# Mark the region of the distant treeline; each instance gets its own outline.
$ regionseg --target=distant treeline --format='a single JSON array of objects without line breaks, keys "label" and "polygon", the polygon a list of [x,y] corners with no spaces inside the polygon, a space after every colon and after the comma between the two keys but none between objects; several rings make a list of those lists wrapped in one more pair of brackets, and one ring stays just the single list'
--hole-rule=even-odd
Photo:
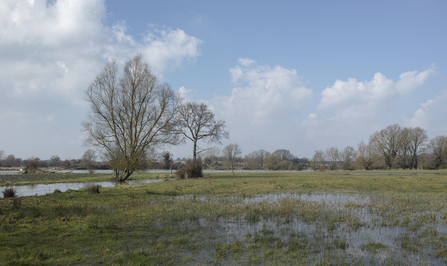
[{"label": "distant treeline", "polygon": [[[304,170],[308,169],[317,170],[350,170],[363,169],[367,170],[378,169],[447,169],[447,136],[439,136],[429,139],[425,130],[419,127],[414,128],[408,127],[403,128],[395,124],[372,134],[367,142],[362,141],[357,145],[357,149],[351,146],[340,149],[336,147],[327,148],[325,152],[317,149],[311,159],[305,157],[299,158],[286,149],[279,149],[271,153],[262,149],[254,151],[242,157],[237,157],[230,160],[224,150],[214,146],[199,155],[204,169],[219,170],[229,170],[232,162],[235,168],[247,170]],[[16,158],[13,154],[6,156],[4,151],[0,151],[0,167],[19,167],[46,168],[50,167],[64,169],[109,169],[109,163],[105,161],[98,161],[95,151],[88,149],[80,159],[62,160],[56,155],[47,160],[43,160],[33,157],[24,160]],[[149,169],[155,169],[178,170],[185,166],[185,158],[174,160],[172,154],[166,151],[158,155],[152,155],[147,157],[140,170]]]}]

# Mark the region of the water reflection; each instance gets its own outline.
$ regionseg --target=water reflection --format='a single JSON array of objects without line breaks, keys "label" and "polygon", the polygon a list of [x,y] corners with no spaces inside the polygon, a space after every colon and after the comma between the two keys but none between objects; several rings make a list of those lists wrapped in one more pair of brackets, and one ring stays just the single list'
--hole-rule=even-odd
[{"label": "water reflection", "polygon": [[[229,244],[241,241],[246,243],[268,245],[273,246],[290,247],[291,243],[303,243],[303,251],[309,251],[314,260],[322,259],[322,255],[340,256],[355,264],[359,262],[364,265],[392,265],[398,263],[406,265],[445,265],[444,257],[435,255],[440,251],[431,246],[438,240],[442,241],[446,238],[447,228],[446,224],[440,217],[441,213],[435,211],[414,209],[409,212],[396,212],[395,208],[376,209],[387,204],[384,198],[373,195],[333,193],[276,193],[251,197],[205,196],[184,195],[175,197],[176,200],[193,200],[216,206],[220,204],[224,206],[241,205],[247,209],[260,207],[256,210],[264,210],[257,221],[248,221],[245,213],[228,217],[201,218],[197,220],[185,220],[182,226],[191,230],[197,229],[208,233],[209,239],[215,239],[219,243]],[[296,208],[288,215],[269,216],[268,206],[279,206],[285,202],[293,202],[286,199],[295,199]],[[412,218],[409,224],[401,223],[408,216],[414,218],[426,213],[435,214],[437,218],[433,220],[427,220],[417,226]],[[303,218],[303,209],[318,203],[318,218],[307,220]],[[413,239],[423,244],[412,247]],[[380,247],[374,246],[380,242]]]}]

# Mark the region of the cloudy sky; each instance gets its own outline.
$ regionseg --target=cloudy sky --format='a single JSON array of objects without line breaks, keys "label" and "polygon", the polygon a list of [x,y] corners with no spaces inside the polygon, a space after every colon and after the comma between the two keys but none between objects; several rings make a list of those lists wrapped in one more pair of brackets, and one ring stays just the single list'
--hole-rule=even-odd
[{"label": "cloudy sky", "polygon": [[[224,1],[181,1],[27,0],[1,0],[0,5],[0,150],[24,159],[33,156],[45,159],[57,154],[62,158],[80,158],[88,147],[83,145],[82,121],[86,119],[88,106],[83,99],[84,91],[100,70],[112,57],[123,63],[138,52],[151,64],[154,75],[167,82],[187,100],[205,102],[213,109],[217,117],[225,120],[231,138],[223,143],[238,143],[244,154],[260,149],[268,150],[287,149],[299,157],[311,157],[315,150],[333,147],[356,146],[362,140],[367,140],[372,133],[394,123],[404,126],[420,126],[427,130],[429,137],[447,134],[447,30],[446,1]],[[165,147],[177,157],[191,156],[192,148],[187,145],[179,147]]]}]

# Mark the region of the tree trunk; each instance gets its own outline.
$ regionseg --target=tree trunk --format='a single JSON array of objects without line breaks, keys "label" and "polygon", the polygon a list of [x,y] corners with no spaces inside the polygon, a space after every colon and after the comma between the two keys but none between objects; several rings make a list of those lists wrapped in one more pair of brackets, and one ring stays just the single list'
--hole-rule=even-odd
[{"label": "tree trunk", "polygon": [[230,164],[233,176],[234,176],[234,174],[233,163]]},{"label": "tree trunk", "polygon": [[122,182],[128,179],[132,173],[133,172],[131,172],[127,170],[125,170],[122,175],[117,177],[116,180]]},{"label": "tree trunk", "polygon": [[197,143],[198,142],[194,141],[193,148],[193,161],[196,161],[196,155]]}]

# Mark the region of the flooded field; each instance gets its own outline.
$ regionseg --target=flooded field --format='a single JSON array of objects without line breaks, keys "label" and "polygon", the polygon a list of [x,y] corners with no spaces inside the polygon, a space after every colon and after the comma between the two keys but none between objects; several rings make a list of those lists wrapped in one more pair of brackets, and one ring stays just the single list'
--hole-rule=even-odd
[{"label": "flooded field", "polygon": [[[270,261],[288,264],[297,259],[302,263],[312,265],[316,262],[322,265],[330,264],[391,265],[446,265],[447,223],[447,210],[440,206],[431,209],[419,208],[416,204],[427,203],[428,198],[397,195],[310,193],[303,194],[289,193],[278,193],[250,197],[213,197],[186,195],[176,197],[173,201],[183,201],[189,204],[199,204],[212,205],[219,212],[212,218],[187,217],[178,226],[196,232],[200,237],[212,240],[213,245],[222,246],[222,255],[238,258],[233,263],[252,262],[251,258],[264,258],[260,262]],[[213,252],[205,251],[191,257],[191,264],[202,263],[213,259]]]},{"label": "flooded field", "polygon": [[[202,178],[126,186],[103,187],[97,192],[88,189],[70,190],[63,193],[52,193],[37,197],[5,198],[0,200],[0,265],[185,265],[447,265],[447,171],[422,172],[394,171],[391,176],[386,172],[357,172],[353,175],[340,175],[339,171],[306,173],[290,172],[243,173],[234,176],[230,173],[211,173]],[[134,180],[164,180],[162,175],[136,175]],[[94,175],[71,180],[85,180],[89,178],[108,178]]]}]

